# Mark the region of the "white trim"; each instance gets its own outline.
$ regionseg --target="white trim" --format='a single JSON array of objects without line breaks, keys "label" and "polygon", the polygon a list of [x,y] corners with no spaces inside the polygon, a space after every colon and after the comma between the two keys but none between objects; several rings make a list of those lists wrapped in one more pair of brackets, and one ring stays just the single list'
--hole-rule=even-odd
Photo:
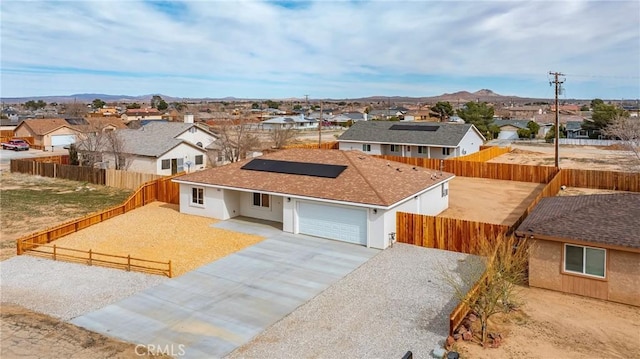
[{"label": "white trim", "polygon": [[[607,271],[607,250],[604,248],[595,247],[580,245],[569,243],[564,243],[563,248],[563,272],[583,276],[601,279],[606,279]],[[586,273],[587,260],[586,255],[586,248],[590,249],[599,250],[604,252],[604,259],[603,263],[604,275],[602,276]],[[583,268],[583,272],[578,272],[566,269],[567,257],[566,252],[567,246],[577,247],[583,249],[583,262],[582,260]]]},{"label": "white trim", "polygon": [[[193,207],[204,208],[206,207],[205,200],[205,188],[201,186],[194,186],[190,187],[191,190],[189,196],[190,200],[189,202],[189,206]],[[202,196],[201,201],[202,199],[202,204],[195,202],[194,201],[193,191],[194,189],[201,190],[202,192]]]}]

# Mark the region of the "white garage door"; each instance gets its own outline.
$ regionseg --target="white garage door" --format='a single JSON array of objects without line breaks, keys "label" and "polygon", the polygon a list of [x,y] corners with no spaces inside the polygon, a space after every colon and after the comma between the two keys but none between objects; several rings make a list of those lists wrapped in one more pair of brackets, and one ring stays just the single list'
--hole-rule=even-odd
[{"label": "white garage door", "polygon": [[75,135],[53,135],[51,138],[51,145],[56,147],[61,146],[65,146],[70,144],[75,143],[76,139]]},{"label": "white garage door", "polygon": [[517,131],[501,130],[498,136],[498,139],[518,139],[518,136]]},{"label": "white garage door", "polygon": [[298,207],[299,233],[342,241],[365,245],[367,244],[367,209],[360,209],[303,202],[299,202]]}]

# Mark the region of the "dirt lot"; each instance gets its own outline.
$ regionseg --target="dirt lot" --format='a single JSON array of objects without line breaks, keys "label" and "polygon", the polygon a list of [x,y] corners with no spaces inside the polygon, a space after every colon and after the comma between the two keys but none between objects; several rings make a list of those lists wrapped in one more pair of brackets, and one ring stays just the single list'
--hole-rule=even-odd
[{"label": "dirt lot", "polygon": [[438,215],[443,217],[463,219],[488,223],[511,225],[521,216],[526,208],[540,191],[544,188],[544,184],[465,177],[455,177],[450,183],[449,194],[449,208]]},{"label": "dirt lot", "polygon": [[536,358],[565,358],[569,359],[596,358],[637,358],[640,351],[640,308],[573,295],[535,288],[523,288],[522,296],[525,303],[521,309],[508,315],[497,315],[489,327],[489,331],[503,333],[502,345],[498,348],[483,348],[476,344],[461,342],[455,343],[455,350],[459,350],[462,358],[469,359]]},{"label": "dirt lot", "polygon": [[[560,167],[565,168],[622,171],[640,171],[638,161],[630,151],[613,150],[592,146],[582,146],[560,145],[559,151]],[[555,161],[555,149],[553,144],[511,144],[512,152],[497,157],[489,161],[497,163],[509,163],[533,165],[553,166]]]},{"label": "dirt lot", "polygon": [[15,241],[18,237],[50,227],[56,224],[110,207],[122,203],[133,191],[65,180],[0,171],[0,206],[1,210],[0,221],[0,260],[14,256],[16,252]]},{"label": "dirt lot", "polygon": [[54,318],[27,310],[16,305],[3,304],[1,308],[1,335],[0,358],[101,358],[108,359],[112,358],[125,359],[141,358],[141,354],[145,357],[155,357],[145,353],[145,348],[122,342],[113,339],[60,321]]},{"label": "dirt lot", "polygon": [[134,257],[165,262],[171,259],[174,276],[178,276],[205,264],[261,241],[262,237],[210,227],[216,220],[210,218],[181,214],[178,206],[159,202],[154,202],[145,206],[82,230],[55,241],[56,246],[106,253],[125,256],[129,254]]}]

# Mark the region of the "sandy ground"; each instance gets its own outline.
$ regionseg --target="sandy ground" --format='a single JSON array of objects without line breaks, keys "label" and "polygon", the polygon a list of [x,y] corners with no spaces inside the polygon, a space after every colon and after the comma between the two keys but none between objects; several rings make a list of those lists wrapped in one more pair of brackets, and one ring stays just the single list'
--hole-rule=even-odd
[{"label": "sandy ground", "polygon": [[505,316],[498,316],[489,327],[489,332],[500,332],[503,336],[502,345],[498,348],[484,348],[469,342],[456,342],[455,349],[460,351],[462,358],[486,359],[519,358],[565,358],[569,359],[598,358],[638,358],[640,354],[640,308],[626,305],[536,288],[523,288],[522,296],[525,303],[520,310]]},{"label": "sandy ground", "polygon": [[173,271],[175,277],[246,247],[261,241],[262,237],[210,227],[216,220],[209,218],[183,214],[179,212],[179,206],[158,202],[154,202],[145,206],[59,239],[54,242],[57,246],[125,256],[129,254],[133,257],[164,262],[171,260]]},{"label": "sandy ground", "polygon": [[[635,156],[630,151],[611,150],[593,146],[582,146],[560,145],[559,151],[560,167],[565,168],[621,171],[640,171],[640,164]],[[553,166],[555,161],[555,149],[553,144],[511,144],[512,152],[497,157],[489,161],[496,163],[511,163],[533,165]]]},{"label": "sandy ground", "polygon": [[515,223],[538,193],[544,188],[545,184],[465,177],[456,177],[450,182],[449,193],[449,208],[441,213],[441,217],[455,218],[488,223],[511,225]]},{"label": "sandy ground", "polygon": [[113,339],[60,321],[46,315],[33,312],[18,306],[3,303],[0,308],[2,320],[1,324],[0,357],[9,359],[14,358],[36,359],[41,358],[93,358],[97,359],[104,358],[130,359],[143,357],[159,357],[147,352],[145,347],[136,347],[136,345],[122,342]]}]

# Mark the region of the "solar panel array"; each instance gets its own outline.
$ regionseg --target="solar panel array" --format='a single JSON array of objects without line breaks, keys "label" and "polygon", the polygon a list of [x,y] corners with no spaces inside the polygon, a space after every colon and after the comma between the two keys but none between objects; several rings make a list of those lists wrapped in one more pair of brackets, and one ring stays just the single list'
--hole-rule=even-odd
[{"label": "solar panel array", "polygon": [[397,130],[418,131],[428,131],[432,132],[436,131],[440,128],[439,126],[421,125],[410,125],[394,124],[388,129],[393,130]]},{"label": "solar panel array", "polygon": [[240,169],[266,172],[288,174],[301,175],[326,178],[337,178],[348,166],[312,163],[275,160],[261,159],[253,159],[253,160],[241,167]]}]

